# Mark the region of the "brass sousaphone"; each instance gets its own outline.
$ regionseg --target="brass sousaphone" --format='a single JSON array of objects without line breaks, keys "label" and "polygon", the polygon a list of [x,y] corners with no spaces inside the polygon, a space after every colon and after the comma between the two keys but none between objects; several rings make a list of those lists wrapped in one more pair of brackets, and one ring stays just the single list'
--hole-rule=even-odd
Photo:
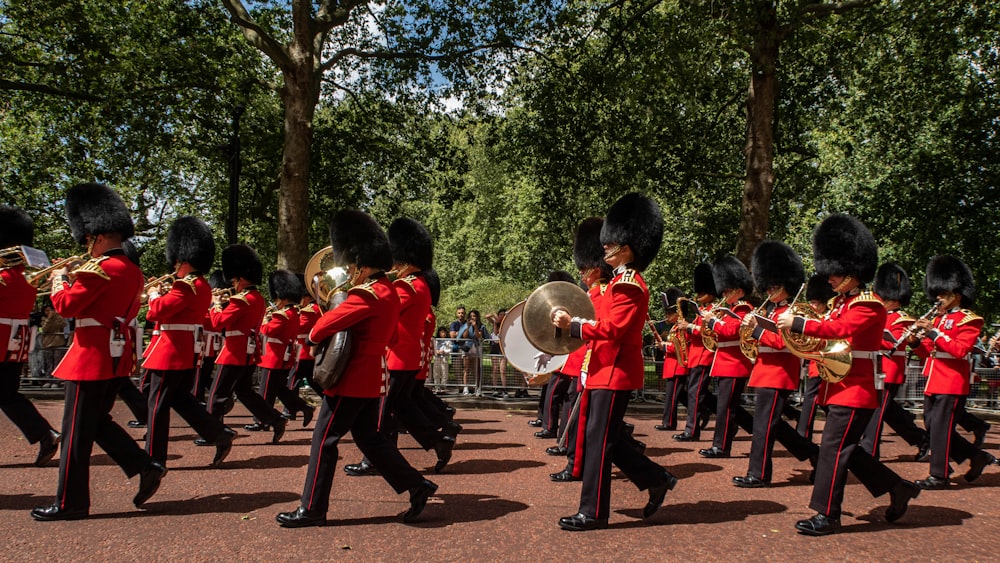
[{"label": "brass sousaphone", "polygon": [[569,331],[556,328],[552,323],[552,314],[557,309],[563,309],[572,317],[577,317],[591,319],[595,318],[595,310],[589,295],[578,286],[572,283],[560,281],[553,281],[545,284],[536,289],[525,302],[522,322],[526,337],[535,348],[554,356],[568,354],[583,345],[583,340],[570,336]]},{"label": "brass sousaphone", "polygon": [[[304,274],[306,289],[324,311],[331,311],[346,299],[350,279],[344,267],[334,264],[333,259],[332,247],[328,246],[314,254],[307,264]],[[313,380],[324,389],[329,389],[337,385],[347,365],[351,346],[351,334],[346,330],[335,334],[323,342],[319,343],[316,348]]]}]

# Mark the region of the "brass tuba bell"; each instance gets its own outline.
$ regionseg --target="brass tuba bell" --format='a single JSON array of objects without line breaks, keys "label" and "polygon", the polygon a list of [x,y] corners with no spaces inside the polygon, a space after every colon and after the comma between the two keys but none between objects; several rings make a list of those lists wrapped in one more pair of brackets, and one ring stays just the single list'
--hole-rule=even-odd
[{"label": "brass tuba bell", "polygon": [[[781,329],[781,335],[788,350],[797,357],[812,361],[816,364],[821,378],[828,383],[839,383],[847,376],[851,369],[852,363],[852,350],[847,340],[841,339],[826,339],[794,333],[787,329]],[[805,302],[796,302],[791,305],[788,311],[794,315],[816,320],[822,318]]]},{"label": "brass tuba bell", "polygon": [[306,289],[315,301],[324,309],[329,309],[330,301],[333,295],[348,289],[351,282],[345,267],[334,264],[332,246],[327,246],[314,254],[310,259],[305,268],[304,277]]}]

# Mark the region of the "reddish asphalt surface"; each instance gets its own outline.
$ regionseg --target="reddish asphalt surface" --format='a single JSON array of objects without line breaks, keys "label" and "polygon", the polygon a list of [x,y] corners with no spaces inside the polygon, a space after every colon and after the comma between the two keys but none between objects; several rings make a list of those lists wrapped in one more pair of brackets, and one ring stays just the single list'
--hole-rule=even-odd
[{"label": "reddish asphalt surface", "polygon": [[[408,506],[408,494],[396,495],[380,477],[346,477],[341,466],[361,459],[351,440],[344,442],[331,498],[330,523],[324,528],[282,529],[273,521],[276,513],[296,509],[304,478],[311,432],[294,421],[280,444],[270,445],[270,433],[250,433],[241,429],[250,419],[240,405],[226,421],[240,433],[233,451],[221,468],[207,468],[215,449],[193,446],[194,433],[174,414],[168,474],[159,491],[140,511],[131,505],[139,478],[128,479],[97,446],[91,467],[91,518],[72,522],[34,522],[29,509],[54,502],[58,463],[40,469],[31,466],[36,453],[6,417],[0,417],[0,521],[3,559],[11,561],[37,560],[144,561],[186,560],[529,561],[560,559],[591,561],[746,560],[997,560],[1000,553],[997,501],[1000,497],[1000,467],[991,466],[977,482],[968,485],[961,477],[968,465],[958,466],[950,490],[924,491],[897,525],[883,519],[889,495],[874,500],[852,477],[846,492],[842,533],[819,539],[796,534],[794,521],[811,516],[808,468],[777,447],[772,487],[747,490],[732,487],[730,478],[746,473],[749,436],[739,434],[732,459],[706,460],[696,452],[710,443],[678,443],[652,428],[659,418],[651,413],[630,415],[638,438],[648,444],[647,454],[681,478],[660,511],[646,522],[640,514],[648,496],[621,478],[613,482],[610,529],[580,533],[560,531],[557,519],[577,512],[580,483],[551,483],[547,474],[560,470],[566,460],[545,455],[544,449],[554,441],[536,439],[527,423],[533,411],[460,408],[456,420],[465,426],[452,460],[441,475],[433,475],[434,454],[419,450],[409,436],[401,436],[400,447],[412,464],[440,486],[417,524],[402,524],[401,515]],[[913,449],[888,431],[882,458],[907,480],[926,477],[927,465],[912,462]],[[36,401],[43,414],[58,428],[62,401]],[[119,402],[113,414],[122,425],[131,416]],[[995,455],[1000,436],[992,431],[987,439],[987,449]],[[138,439],[144,430],[129,430]]]}]

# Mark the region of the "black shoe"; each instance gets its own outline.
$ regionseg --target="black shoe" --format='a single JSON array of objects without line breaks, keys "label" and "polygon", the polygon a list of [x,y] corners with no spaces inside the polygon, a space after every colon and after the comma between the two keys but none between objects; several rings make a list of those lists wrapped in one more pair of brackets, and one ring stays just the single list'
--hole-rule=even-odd
[{"label": "black shoe", "polygon": [[840,529],[840,518],[829,518],[822,514],[817,514],[810,519],[798,521],[795,526],[798,531],[803,534],[813,536],[824,536],[835,532]]},{"label": "black shoe", "polygon": [[269,425],[257,422],[243,426],[244,429],[251,432],[265,432],[271,430],[271,426]]},{"label": "black shoe", "polygon": [[997,460],[994,456],[986,452],[981,451],[973,456],[970,461],[970,468],[964,477],[967,482],[973,482],[981,476],[983,471],[986,466],[996,464]]},{"label": "black shoe", "polygon": [[671,431],[676,430],[676,425],[668,425],[658,424],[654,426],[654,429],[658,431]]},{"label": "black shoe", "polygon": [[693,441],[697,441],[698,437],[693,435],[686,432],[682,432],[684,433],[673,435],[672,438],[673,440],[682,442]]},{"label": "black shoe", "polygon": [[276,520],[282,527],[291,528],[295,528],[315,526],[324,526],[326,523],[326,515],[324,514],[311,512],[300,506],[298,509],[292,512],[286,512],[280,513],[276,516]]},{"label": "black shoe", "polygon": [[554,482],[568,482],[579,481],[582,479],[574,477],[571,471],[564,469],[563,471],[556,473],[550,474],[550,479]]},{"label": "black shoe", "polygon": [[698,428],[703,431],[708,425],[711,417],[711,413],[707,412],[702,412],[704,413],[699,414],[698,421]]},{"label": "black shoe", "polygon": [[918,451],[914,457],[914,461],[919,462],[923,462],[928,460],[930,447],[929,439],[925,437],[920,444],[918,448]]},{"label": "black shoe", "polygon": [[950,481],[948,478],[942,478],[933,476],[929,476],[926,480],[918,480],[914,482],[915,486],[924,490],[934,490],[945,489],[949,487]]},{"label": "black shoe", "polygon": [[440,473],[450,460],[452,456],[452,452],[455,445],[455,439],[450,436],[444,435],[434,446],[434,450],[437,455],[438,460],[435,465],[434,469],[435,473]]},{"label": "black shoe", "polygon": [[62,509],[57,505],[33,508],[30,513],[32,518],[38,521],[80,520],[89,517],[88,509]]},{"label": "black shoe", "polygon": [[548,429],[533,433],[536,438],[545,439],[551,439],[557,437],[557,433]]},{"label": "black shoe", "polygon": [[211,446],[215,445],[215,443],[206,439],[202,438],[198,438],[194,440],[194,444],[197,446]]},{"label": "black shoe", "polygon": [[[303,428],[307,427],[314,417],[315,413],[315,407],[310,406],[303,411],[303,419],[302,426]],[[295,420],[294,415],[290,420]]]},{"label": "black shoe", "polygon": [[608,519],[598,519],[586,516],[581,513],[576,514],[576,515],[565,517],[559,519],[559,525],[562,529],[570,531],[585,531],[597,529],[607,529],[608,525]]},{"label": "black shoe", "polygon": [[444,426],[442,430],[443,433],[454,438],[463,430],[463,427],[459,424],[452,421],[448,421]]},{"label": "black shoe", "polygon": [[379,475],[379,471],[371,463],[364,459],[359,463],[345,465],[344,470],[349,476],[360,476]]},{"label": "black shoe", "polygon": [[287,407],[282,410],[281,416],[288,420],[294,421],[297,417],[297,413],[289,411]]},{"label": "black shoe", "polygon": [[544,422],[540,419],[535,419],[528,421],[528,425],[534,427],[541,427],[543,423]]},{"label": "black shoe", "polygon": [[285,432],[287,424],[287,420],[283,418],[279,417],[273,424],[273,429],[272,444],[278,444]]},{"label": "black shoe", "polygon": [[909,481],[904,480],[894,486],[890,493],[890,505],[885,514],[886,520],[891,523],[897,521],[904,515],[907,510],[909,501],[918,497],[920,493],[921,489],[913,483]]},{"label": "black shoe", "polygon": [[133,504],[138,508],[142,506],[158,489],[162,479],[167,472],[167,468],[158,461],[152,460],[148,466],[140,472],[140,483],[139,488],[133,500]]},{"label": "black shoe", "polygon": [[974,431],[975,438],[973,444],[974,448],[981,449],[985,441],[985,437],[992,425],[986,423],[984,427]]},{"label": "black shoe", "polygon": [[733,478],[733,484],[738,487],[743,488],[763,488],[768,487],[769,483],[759,478],[749,475],[744,476],[738,476]]},{"label": "black shoe", "polygon": [[648,489],[649,499],[647,503],[643,508],[643,517],[648,518],[655,514],[663,504],[667,492],[676,486],[678,479],[670,473],[665,471],[663,482]]},{"label": "black shoe", "polygon": [[38,467],[44,466],[53,459],[58,450],[61,437],[59,433],[52,429],[50,429],[39,443],[39,450],[34,465]]},{"label": "black shoe", "polygon": [[713,447],[699,450],[700,455],[706,458],[730,458],[730,452],[720,449],[714,446]]},{"label": "black shoe", "polygon": [[127,426],[130,428],[144,428],[146,427],[146,423],[141,421],[135,420],[131,420],[127,422]]},{"label": "black shoe", "polygon": [[410,489],[410,508],[403,514],[403,523],[411,523],[415,521],[424,509],[428,500],[437,490],[438,486],[432,482],[425,479],[422,483]]},{"label": "black shoe", "polygon": [[211,466],[218,466],[228,456],[232,449],[233,443],[237,433],[230,428],[226,427],[218,436],[215,442],[216,450]]},{"label": "black shoe", "polygon": [[553,456],[564,456],[568,454],[568,450],[569,449],[557,446],[553,446],[545,449],[545,454]]},{"label": "black shoe", "polygon": [[453,419],[456,412],[455,408],[450,406],[446,406],[445,409],[445,413],[449,420]]},{"label": "black shoe", "polygon": [[633,444],[635,451],[640,455],[645,455],[646,445],[644,442],[639,441],[635,440]]}]

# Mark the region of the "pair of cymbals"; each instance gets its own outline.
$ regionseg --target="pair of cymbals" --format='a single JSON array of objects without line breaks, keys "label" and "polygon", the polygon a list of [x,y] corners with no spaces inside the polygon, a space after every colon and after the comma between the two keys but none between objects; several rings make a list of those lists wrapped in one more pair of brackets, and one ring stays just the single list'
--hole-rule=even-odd
[{"label": "pair of cymbals", "polygon": [[566,311],[570,316],[591,319],[595,318],[595,310],[592,301],[585,291],[575,284],[561,281],[545,283],[535,290],[525,302],[522,321],[524,334],[534,347],[548,354],[555,355],[567,354],[579,348],[584,343],[581,339],[570,336],[568,329],[560,329],[553,325],[552,320],[553,311],[560,308]]}]

